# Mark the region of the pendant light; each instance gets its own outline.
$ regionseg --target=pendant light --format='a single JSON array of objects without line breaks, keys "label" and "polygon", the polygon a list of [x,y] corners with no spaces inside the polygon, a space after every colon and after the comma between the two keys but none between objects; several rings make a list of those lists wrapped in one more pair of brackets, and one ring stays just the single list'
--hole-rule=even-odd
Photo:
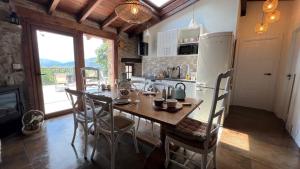
[{"label": "pendant light", "polygon": [[194,4],[193,6],[193,15],[191,20],[188,26],[188,28],[192,29],[200,27],[199,26],[196,22],[194,16]]},{"label": "pendant light", "polygon": [[268,28],[268,23],[264,22],[260,22],[262,23],[257,23],[255,27],[255,31],[257,34],[261,34],[267,32]]},{"label": "pendant light", "polygon": [[139,24],[143,23],[147,21],[152,17],[151,13],[152,13],[151,9],[138,0],[128,0],[123,3],[122,3],[115,8],[115,11],[118,17],[119,17],[123,20],[131,24]]},{"label": "pendant light", "polygon": [[144,35],[145,37],[144,42],[147,42],[148,44],[150,36],[151,35],[147,24],[147,28]]},{"label": "pendant light", "polygon": [[145,35],[146,37],[150,37],[150,34],[149,29],[147,24],[147,30],[146,28]]},{"label": "pendant light", "polygon": [[258,34],[261,34],[267,32],[268,28],[268,24],[269,23],[265,22],[264,18],[265,14],[263,13],[261,20],[261,22],[256,24],[255,28],[255,32]]},{"label": "pendant light", "polygon": [[272,12],[266,14],[265,19],[266,22],[271,23],[277,22],[280,18],[280,11],[276,10]]},{"label": "pendant light", "polygon": [[266,0],[263,4],[263,10],[266,14],[267,13],[275,11],[278,5],[278,0]]}]

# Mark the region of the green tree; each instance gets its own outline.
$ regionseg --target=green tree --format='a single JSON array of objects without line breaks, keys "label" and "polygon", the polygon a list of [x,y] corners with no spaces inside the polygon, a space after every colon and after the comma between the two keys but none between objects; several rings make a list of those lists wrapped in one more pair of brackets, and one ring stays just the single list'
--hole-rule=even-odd
[{"label": "green tree", "polygon": [[108,43],[104,42],[99,48],[97,48],[95,52],[96,52],[96,56],[97,56],[96,62],[100,65],[101,71],[103,72],[104,76],[107,76],[108,74],[108,52],[107,54],[108,48]]}]

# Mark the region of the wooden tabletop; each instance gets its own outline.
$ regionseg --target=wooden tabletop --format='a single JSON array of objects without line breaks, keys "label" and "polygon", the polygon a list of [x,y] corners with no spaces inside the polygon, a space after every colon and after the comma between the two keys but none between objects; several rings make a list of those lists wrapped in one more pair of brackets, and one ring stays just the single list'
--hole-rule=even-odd
[{"label": "wooden tabletop", "polygon": [[[203,101],[204,100],[198,99],[199,100],[192,98],[186,98],[184,102],[179,102],[182,103],[190,103],[193,105],[189,106],[185,106],[180,110],[176,112],[172,113],[164,111],[154,109],[153,104],[155,97],[161,97],[159,96],[143,95],[141,92],[139,99],[140,101],[137,103],[134,102],[126,105],[114,105],[114,109],[120,110],[134,115],[140,117],[165,125],[175,126],[176,125],[182,120],[195,110]],[[103,95],[115,98],[117,97],[116,90],[111,90],[113,91],[104,91],[96,94],[99,95]],[[131,100],[135,100],[135,94],[131,93],[130,98]]]}]

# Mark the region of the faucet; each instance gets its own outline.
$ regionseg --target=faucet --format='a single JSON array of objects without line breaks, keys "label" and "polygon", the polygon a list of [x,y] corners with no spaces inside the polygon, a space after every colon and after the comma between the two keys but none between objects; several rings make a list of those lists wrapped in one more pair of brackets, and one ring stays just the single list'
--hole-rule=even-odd
[{"label": "faucet", "polygon": [[181,69],[180,65],[179,65],[175,68],[179,70],[177,77],[179,79],[180,79]]}]

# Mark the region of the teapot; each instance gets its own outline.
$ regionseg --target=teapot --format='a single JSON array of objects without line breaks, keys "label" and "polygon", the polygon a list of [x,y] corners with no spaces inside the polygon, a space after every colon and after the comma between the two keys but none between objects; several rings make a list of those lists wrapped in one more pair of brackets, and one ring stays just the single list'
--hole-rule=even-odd
[{"label": "teapot", "polygon": [[[185,100],[186,94],[185,89],[186,91],[186,85],[185,87],[184,83],[177,83],[175,86],[175,99],[180,100]],[[183,85],[183,89],[182,87]]]}]

